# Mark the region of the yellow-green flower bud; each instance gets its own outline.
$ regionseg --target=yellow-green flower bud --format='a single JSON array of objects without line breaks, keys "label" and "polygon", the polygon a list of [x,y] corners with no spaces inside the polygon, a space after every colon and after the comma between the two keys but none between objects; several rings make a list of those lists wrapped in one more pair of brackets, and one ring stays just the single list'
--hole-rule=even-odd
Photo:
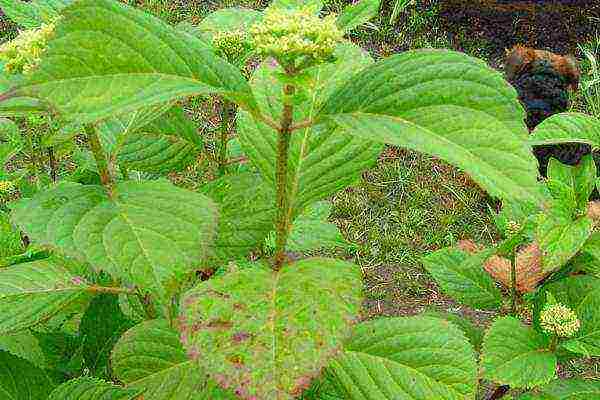
[{"label": "yellow-green flower bud", "polygon": [[291,10],[275,8],[268,10],[261,21],[251,27],[250,32],[253,38],[256,51],[261,55],[273,57],[285,65],[295,65],[296,60],[303,58],[303,65],[309,66],[331,59],[338,42],[343,39],[343,32],[337,27],[335,15],[329,15],[322,19],[317,16],[312,9],[307,7],[299,10]]},{"label": "yellow-green flower bud", "polygon": [[9,194],[13,192],[15,188],[14,184],[10,181],[6,180],[0,180],[0,193],[3,194]]},{"label": "yellow-green flower bud", "polygon": [[40,28],[21,31],[16,38],[0,46],[0,60],[5,61],[5,68],[6,72],[12,74],[29,73],[37,67],[46,48],[48,42],[54,34],[55,25],[53,24],[43,24]]},{"label": "yellow-green flower bud", "polygon": [[555,335],[561,337],[572,337],[577,333],[580,327],[580,322],[575,313],[568,307],[561,304],[554,304],[548,305],[542,310],[540,317],[540,324],[542,328],[546,333]]},{"label": "yellow-green flower bud", "polygon": [[518,233],[521,229],[521,225],[518,223],[514,221],[509,221],[507,224],[507,233],[510,235],[514,235]]},{"label": "yellow-green flower bud", "polygon": [[234,31],[224,32],[216,32],[213,37],[213,45],[216,50],[217,54],[231,62],[237,61],[251,50],[252,44],[246,31],[239,30]]}]

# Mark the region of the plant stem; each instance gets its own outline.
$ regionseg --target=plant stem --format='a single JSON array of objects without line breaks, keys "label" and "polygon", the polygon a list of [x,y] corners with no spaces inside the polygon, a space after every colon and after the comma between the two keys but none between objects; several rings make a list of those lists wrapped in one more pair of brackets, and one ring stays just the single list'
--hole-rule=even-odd
[{"label": "plant stem", "polygon": [[53,183],[57,183],[57,172],[56,161],[55,157],[54,150],[51,146],[48,149],[48,153],[50,172],[50,176]]},{"label": "plant stem", "polygon": [[35,184],[38,191],[41,187],[40,184],[41,184],[39,175],[38,170],[37,157],[35,153],[32,137],[33,133],[32,132],[23,133],[26,139],[27,149],[30,157],[30,161],[27,166],[30,174],[35,180]]},{"label": "plant stem", "polygon": [[112,197],[114,186],[114,181],[109,171],[106,155],[103,150],[94,126],[92,125],[86,125],[85,130],[89,145],[94,157],[100,176],[102,184],[106,189],[110,197]]},{"label": "plant stem", "polygon": [[96,285],[88,287],[90,288],[87,289],[91,292],[99,293],[98,292],[106,293],[119,294],[123,293],[127,294],[131,294],[135,293],[135,290],[133,289],[118,287],[112,287],[94,286]]},{"label": "plant stem", "polygon": [[501,398],[508,393],[508,392],[510,388],[508,385],[501,385],[496,388],[496,389],[490,396],[487,400],[496,400]]},{"label": "plant stem", "polygon": [[[276,177],[277,195],[276,206],[277,210],[276,239],[274,270],[279,270],[285,261],[285,249],[289,233],[289,220],[288,169],[288,164],[289,150],[291,138],[291,128],[293,120],[293,105],[288,102],[288,97],[293,95],[295,91],[295,86],[287,84],[283,88],[284,100],[284,105],[280,127],[278,132],[277,147]],[[288,71],[288,75],[292,74]]]},{"label": "plant stem", "polygon": [[223,99],[221,111],[220,141],[220,145],[218,159],[218,167],[220,175],[224,175],[227,162],[227,147],[229,126],[229,122],[230,102],[225,99]]},{"label": "plant stem", "polygon": [[511,306],[511,314],[516,317],[517,309],[517,288],[516,265],[516,249],[513,248],[510,259],[511,265],[511,301],[512,299]]}]

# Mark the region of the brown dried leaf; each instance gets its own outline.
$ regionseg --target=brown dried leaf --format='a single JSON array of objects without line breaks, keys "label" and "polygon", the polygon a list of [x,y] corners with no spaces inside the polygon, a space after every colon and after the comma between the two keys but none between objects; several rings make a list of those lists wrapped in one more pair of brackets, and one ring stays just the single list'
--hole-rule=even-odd
[{"label": "brown dried leaf", "polygon": [[[536,287],[549,273],[542,270],[541,265],[541,252],[537,244],[533,243],[519,251],[517,255],[516,266],[516,276],[517,290],[522,293],[533,291]],[[507,287],[511,287],[511,270],[510,261],[505,258],[497,256],[493,256],[485,263],[484,268],[495,280]]]}]

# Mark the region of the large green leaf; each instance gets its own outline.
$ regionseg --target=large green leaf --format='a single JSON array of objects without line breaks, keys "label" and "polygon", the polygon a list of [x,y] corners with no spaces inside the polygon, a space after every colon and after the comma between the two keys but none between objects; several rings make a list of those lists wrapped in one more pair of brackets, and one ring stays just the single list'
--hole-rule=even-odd
[{"label": "large green leaf", "polygon": [[580,328],[574,338],[562,344],[566,348],[571,351],[582,354],[587,357],[592,356],[600,356],[600,290],[596,281],[594,290],[587,292],[580,292],[580,298],[584,299],[578,304],[575,310],[581,324]]},{"label": "large green leaf", "polygon": [[246,172],[235,175],[225,176],[206,185],[202,188],[202,192],[215,201],[220,208],[218,233],[214,245],[214,255],[217,260],[225,265],[227,261],[246,256],[250,250],[257,248],[264,240],[274,227],[275,209],[275,195],[273,189],[259,175],[252,172]]},{"label": "large green leaf", "polygon": [[302,252],[324,248],[346,247],[348,243],[344,238],[336,225],[328,221],[331,209],[331,204],[327,201],[319,201],[307,207],[296,219],[293,224],[288,240],[287,249],[296,252]]},{"label": "large green leaf", "polygon": [[331,363],[329,370],[334,377],[333,381],[343,399],[354,400],[459,400],[474,399],[477,388],[477,367],[473,348],[460,330],[452,324],[444,320],[430,317],[409,317],[407,318],[385,318],[358,325],[352,339],[345,347],[345,352]]},{"label": "large green leaf", "polygon": [[347,5],[337,19],[337,24],[339,28],[347,32],[367,22],[378,14],[380,5],[380,0],[360,0],[359,2]]},{"label": "large green leaf", "polygon": [[35,335],[30,330],[25,330],[8,335],[4,334],[0,336],[0,351],[6,351],[14,355],[22,358],[28,361],[34,365],[42,369],[47,368],[45,357],[39,342]]},{"label": "large green leaf", "polygon": [[57,24],[55,37],[49,44],[40,66],[25,83],[15,88],[14,95],[27,95],[46,100],[60,113],[72,120],[88,123],[185,96],[214,92],[219,93],[239,103],[244,108],[256,111],[256,104],[248,84],[237,69],[214,55],[213,51],[197,38],[180,32],[158,19],[139,10],[111,0],[82,0],[65,9],[61,21]]},{"label": "large green leaf", "polygon": [[73,0],[34,0],[27,3],[21,0],[0,0],[0,7],[6,16],[16,23],[26,28],[37,28],[43,23],[50,22],[58,16],[63,8],[73,2]]},{"label": "large green leaf", "polygon": [[286,9],[290,10],[297,9],[304,7],[309,7],[313,9],[315,13],[319,13],[319,12],[323,7],[323,0],[274,0],[269,4],[269,8],[279,8]]},{"label": "large green leaf", "polygon": [[83,354],[87,367],[92,375],[108,379],[112,376],[110,370],[109,359],[112,349],[122,334],[135,324],[121,312],[119,305],[118,297],[113,294],[108,294],[104,293],[94,298],[82,317],[79,332],[84,337],[83,348]]},{"label": "large green leaf", "polygon": [[[566,379],[556,380],[541,388],[539,397],[531,397],[531,399],[550,400],[600,400],[600,382],[591,380],[576,379]],[[523,396],[518,398],[520,400],[524,400],[528,398]]]},{"label": "large green leaf", "polygon": [[212,12],[203,19],[198,26],[198,30],[202,33],[212,37],[213,34],[217,32],[231,32],[239,30],[247,32],[250,27],[261,19],[263,14],[257,10],[235,7],[229,7]]},{"label": "large green leaf", "polygon": [[203,147],[203,141],[192,121],[187,118],[180,107],[174,107],[165,114],[127,136],[118,152],[117,159],[119,164],[134,170],[153,173],[165,173],[177,170],[181,170],[195,161],[196,157]]},{"label": "large green leaf", "polygon": [[207,254],[216,226],[216,211],[212,201],[202,195],[178,188],[163,181],[127,181],[116,185],[112,197],[109,197],[102,186],[86,186],[68,183],[60,184],[53,189],[38,194],[32,199],[19,202],[14,205],[12,217],[33,241],[59,249],[76,257],[82,257],[98,270],[104,270],[117,277],[139,286],[144,290],[153,290],[164,296],[167,291],[166,287],[196,266]]},{"label": "large green leaf", "polygon": [[80,377],[64,383],[53,390],[48,399],[49,400],[134,400],[140,398],[141,392],[140,390],[125,389],[108,382],[92,377]]},{"label": "large green leaf", "polygon": [[86,294],[89,287],[80,277],[76,277],[59,264],[50,259],[45,259],[23,264],[20,264],[6,268],[0,269],[0,334],[19,331],[44,321],[48,319],[73,303],[80,301]]},{"label": "large green leaf", "polygon": [[431,49],[405,52],[385,59],[359,72],[327,99],[317,116],[318,121],[332,121],[356,137],[405,147],[439,157],[463,169],[490,194],[501,198],[541,200],[537,186],[537,163],[527,142],[527,130],[524,124],[524,110],[518,101],[516,91],[503,79],[502,75],[492,70],[482,61],[458,52]]},{"label": "large green leaf", "polygon": [[13,355],[6,351],[0,350],[0,398],[12,400],[37,400],[46,399],[48,395],[56,385],[53,379],[43,370],[23,359]]},{"label": "large green leaf", "polygon": [[460,250],[452,248],[445,248],[432,253],[422,259],[423,265],[441,287],[444,292],[461,302],[475,308],[484,309],[498,309],[502,302],[502,295],[489,274],[483,269],[483,263],[491,254],[485,251],[471,256]]},{"label": "large green leaf", "polygon": [[190,356],[209,372],[221,386],[231,388],[242,399],[292,399],[303,391],[339,348],[360,308],[362,287],[360,269],[355,265],[340,260],[313,258],[285,266],[278,272],[260,268],[242,269],[205,282],[188,292],[182,301],[183,307],[180,326],[182,341]]},{"label": "large green leaf", "polygon": [[532,145],[541,145],[576,142],[589,144],[594,148],[600,147],[600,120],[592,116],[580,113],[560,113],[552,116],[541,122],[534,130],[529,140]]},{"label": "large green leaf", "polygon": [[[144,390],[144,400],[199,400],[210,394],[216,396],[218,391],[207,381],[206,376],[193,360],[189,359],[180,341],[178,332],[170,327],[168,321],[159,319],[143,322],[127,331],[121,338],[114,348],[111,358],[113,369],[119,380],[129,388]],[[221,398],[219,397],[206,397],[207,400]],[[222,391],[221,395],[226,396]]]},{"label": "large green leaf", "polygon": [[533,387],[547,383],[555,377],[557,358],[549,349],[549,340],[531,328],[524,325],[517,319],[513,317],[502,317],[496,319],[485,335],[483,344],[482,359],[483,374],[485,378],[500,384],[506,384],[516,388]]},{"label": "large green leaf", "polygon": [[591,234],[593,226],[593,221],[587,217],[582,217],[574,221],[557,215],[551,214],[544,217],[538,226],[536,233],[537,242],[542,252],[542,268],[546,271],[551,271],[559,268],[566,264],[583,246]]},{"label": "large green leaf", "polygon": [[[379,144],[355,138],[334,127],[322,124],[317,127],[296,130],[292,134],[289,155],[289,191],[293,210],[295,214],[314,201],[321,200],[356,181],[362,171],[373,164],[383,147]],[[305,93],[307,100],[295,107],[294,120],[298,122],[314,118],[321,104],[328,95],[351,77],[352,72],[363,68],[371,63],[369,56],[361,49],[348,43],[339,46],[336,52],[337,62],[313,68],[309,71],[308,86]],[[254,119],[247,112],[241,112],[238,119],[239,139],[245,153],[259,170],[267,181],[275,185],[275,176],[277,132],[272,128]],[[261,109],[273,119],[280,120],[283,107],[281,100],[282,94],[282,85],[277,78],[280,68],[266,61],[255,73],[252,79],[252,86]]]},{"label": "large green leaf", "polygon": [[595,186],[596,176],[596,168],[592,155],[585,155],[581,160],[578,165],[574,166],[564,165],[552,157],[548,164],[548,171],[547,175],[550,180],[558,181],[562,183],[572,190],[574,199],[578,208],[585,211],[590,196]]}]

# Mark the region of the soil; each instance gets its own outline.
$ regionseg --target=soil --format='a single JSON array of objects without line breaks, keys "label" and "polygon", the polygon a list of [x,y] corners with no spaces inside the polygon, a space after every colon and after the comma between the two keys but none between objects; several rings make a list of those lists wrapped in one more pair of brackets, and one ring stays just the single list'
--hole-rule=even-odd
[{"label": "soil", "polygon": [[558,54],[577,54],[577,44],[590,40],[600,33],[600,2],[596,0],[565,0],[561,1],[525,0],[518,1],[512,0],[439,0],[441,24],[453,37],[463,32],[469,40],[480,39],[490,43],[493,50],[492,59],[503,59],[505,50],[517,44],[551,51]]}]

